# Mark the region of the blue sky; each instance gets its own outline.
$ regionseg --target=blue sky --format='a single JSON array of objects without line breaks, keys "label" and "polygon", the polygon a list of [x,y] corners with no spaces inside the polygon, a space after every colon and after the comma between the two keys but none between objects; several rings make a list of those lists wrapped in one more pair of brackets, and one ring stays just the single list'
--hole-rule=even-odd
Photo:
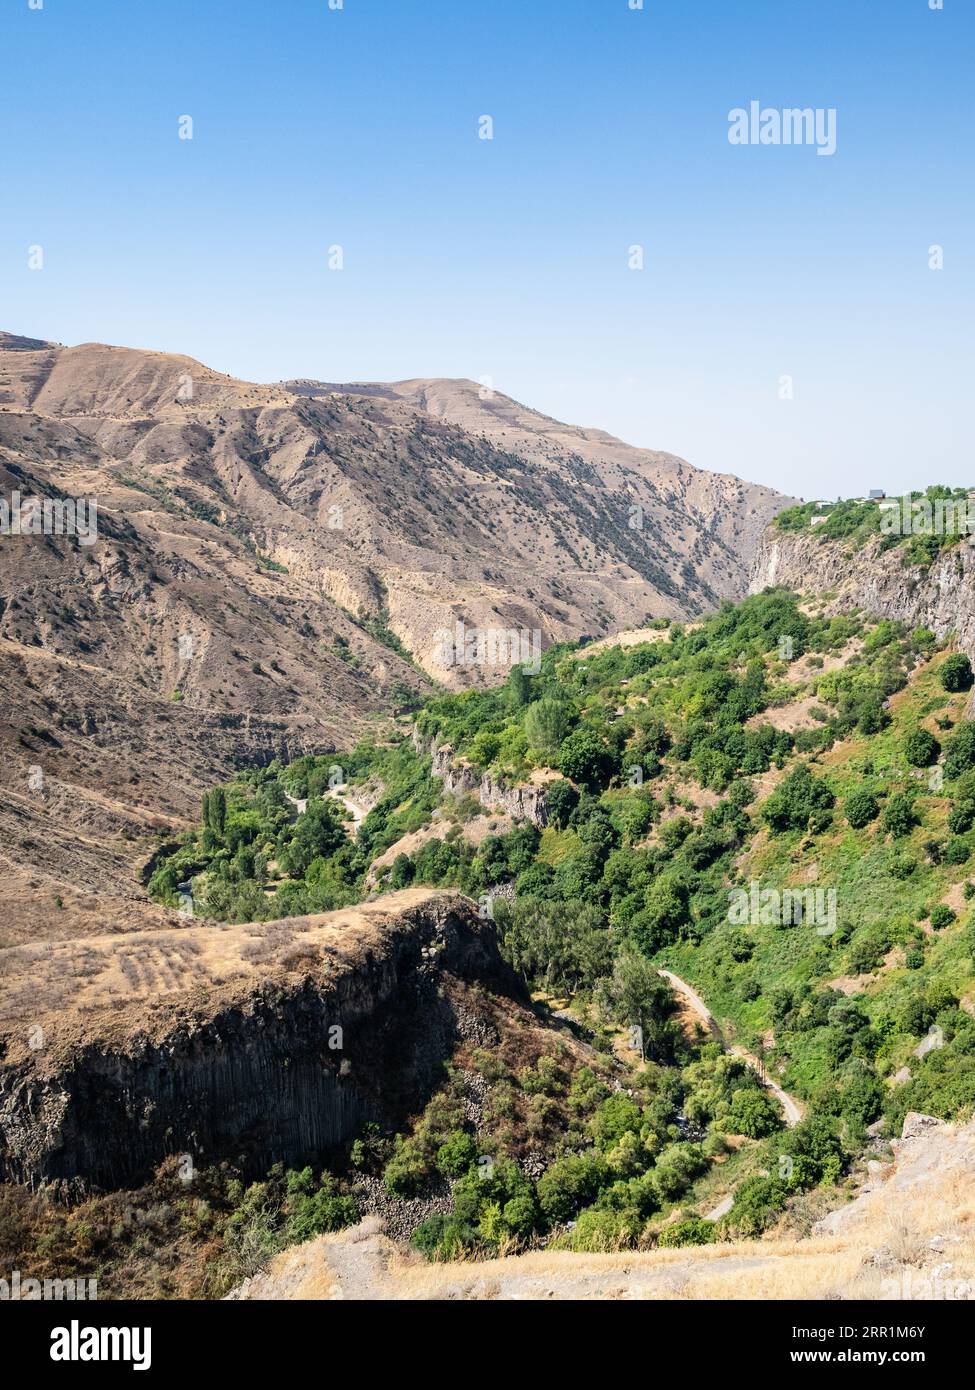
[{"label": "blue sky", "polygon": [[[354,0],[333,11],[325,0],[43,0],[2,0],[0,32],[4,138],[0,150],[0,327],[70,343],[95,340],[184,352],[242,378],[353,380],[432,376],[490,377],[496,387],[545,412],[807,497],[939,481],[975,483],[971,460],[974,7],[966,0],[828,0],[650,0],[638,11],[621,0]],[[727,113],[755,99],[765,107],[837,108],[837,153],[826,158],[807,146],[731,146]],[[928,246],[944,246],[944,270],[929,270]],[[478,117],[493,116],[494,140],[477,139]],[[644,270],[627,269],[630,246],[644,246]],[[44,269],[28,270],[28,246],[43,246]],[[344,269],[328,270],[329,246],[343,247]],[[180,116],[193,116],[193,140],[178,139]],[[793,399],[778,398],[784,375],[793,378]]]}]

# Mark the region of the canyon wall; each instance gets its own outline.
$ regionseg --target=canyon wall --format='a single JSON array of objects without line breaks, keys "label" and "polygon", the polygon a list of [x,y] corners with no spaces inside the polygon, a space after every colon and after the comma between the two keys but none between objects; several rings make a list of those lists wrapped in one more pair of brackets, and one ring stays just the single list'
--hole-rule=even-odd
[{"label": "canyon wall", "polygon": [[[478,979],[504,991],[511,983],[497,951],[493,927],[459,894],[399,893],[368,907],[283,923],[141,934],[87,944],[78,979],[67,982],[78,1009],[59,1008],[40,1025],[42,1044],[35,1048],[40,1005],[26,1006],[22,1020],[6,1018],[0,1038],[0,1177],[33,1185],[51,1181],[72,1188],[124,1186],[146,1180],[166,1155],[182,1155],[197,1167],[226,1159],[253,1176],[276,1162],[299,1166],[351,1137],[367,1120],[391,1127],[424,1104],[463,1030],[465,983]],[[193,938],[193,975],[156,1002],[128,999],[124,1009],[92,992],[105,980],[102,995],[116,993],[113,954],[130,960],[173,947],[159,938]],[[15,997],[18,967],[27,981],[32,963],[23,950],[12,965]],[[55,966],[69,972],[73,958],[67,946]],[[269,948],[258,964],[247,962]]]},{"label": "canyon wall", "polygon": [[828,608],[833,611],[858,607],[875,616],[900,620],[912,627],[923,626],[932,629],[940,639],[955,632],[961,649],[975,659],[975,549],[970,541],[964,541],[943,552],[929,567],[903,565],[903,547],[895,546],[881,554],[879,537],[852,553],[837,542],[822,541],[815,532],[785,533],[772,526],[766,530],[753,564],[749,592],[755,594],[768,587],[782,585],[804,593],[829,594]]}]

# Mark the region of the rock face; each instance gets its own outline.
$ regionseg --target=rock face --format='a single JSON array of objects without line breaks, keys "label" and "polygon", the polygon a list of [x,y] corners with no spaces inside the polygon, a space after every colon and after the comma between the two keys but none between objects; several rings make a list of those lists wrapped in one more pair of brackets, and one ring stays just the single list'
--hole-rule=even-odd
[{"label": "rock face", "polygon": [[[51,1036],[38,1051],[18,1047],[18,1022],[9,1019],[0,1049],[0,1176],[19,1182],[115,1187],[144,1181],[167,1154],[183,1155],[197,1165],[229,1159],[253,1175],[280,1161],[292,1166],[309,1162],[371,1120],[388,1125],[422,1106],[458,1037],[458,1006],[467,981],[480,980],[502,990],[510,983],[498,954],[492,926],[461,896],[397,894],[370,909],[323,915],[297,938],[291,933],[259,971],[245,967],[255,928],[225,928],[216,947],[202,944],[198,977],[154,1006],[131,1004],[129,1021],[118,1021],[119,1007],[80,1005],[76,1021],[51,1019]],[[111,970],[114,939],[106,939],[105,961],[85,964],[87,973]],[[214,970],[223,976],[236,951],[244,973],[213,985]],[[208,970],[206,949],[216,953],[218,966]],[[92,987],[76,981],[72,993]]]},{"label": "rock face", "polygon": [[458,796],[474,795],[486,809],[499,808],[516,820],[527,821],[542,829],[548,822],[544,785],[526,784],[512,784],[501,778],[492,778],[487,772],[481,773],[464,763],[455,763],[453,751],[449,746],[425,746],[419,740],[415,740],[420,751],[430,754],[432,761],[431,774],[443,782],[445,791]]},{"label": "rock face", "polygon": [[772,526],[766,530],[753,564],[749,592],[755,594],[770,586],[782,585],[804,592],[835,594],[828,604],[833,611],[859,606],[875,616],[901,620],[911,626],[927,626],[941,638],[954,631],[963,651],[975,657],[975,548],[966,540],[944,552],[929,568],[904,565],[900,546],[880,554],[880,537],[853,554],[837,543],[823,541],[814,533],[785,533]]}]

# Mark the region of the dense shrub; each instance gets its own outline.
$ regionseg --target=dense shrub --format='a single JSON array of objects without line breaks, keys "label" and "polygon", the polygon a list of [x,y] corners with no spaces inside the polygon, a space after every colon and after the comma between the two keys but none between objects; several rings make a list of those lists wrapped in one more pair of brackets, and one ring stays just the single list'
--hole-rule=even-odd
[{"label": "dense shrub", "polygon": [[943,688],[950,692],[957,692],[969,689],[973,683],[973,673],[971,663],[968,657],[960,652],[951,655],[942,663],[939,673],[939,678]]},{"label": "dense shrub", "polygon": [[768,798],[763,809],[763,817],[774,832],[806,828],[814,812],[831,808],[835,799],[828,785],[823,781],[814,777],[808,766],[803,763],[787,776],[777,790]]},{"label": "dense shrub", "polygon": [[666,1227],[658,1233],[656,1240],[657,1245],[662,1248],[675,1248],[692,1245],[701,1245],[715,1242],[715,1222],[700,1218],[690,1218]]},{"label": "dense shrub", "polygon": [[335,1179],[326,1173],[322,1174],[320,1181],[316,1186],[310,1167],[298,1172],[289,1173],[287,1184],[288,1193],[286,1237],[290,1243],[299,1243],[320,1234],[337,1231],[358,1221],[359,1214],[356,1202],[351,1195],[340,1193]]},{"label": "dense shrub", "polygon": [[557,766],[564,776],[591,790],[597,789],[607,784],[617,767],[617,758],[597,734],[587,729],[580,729],[566,737],[558,751]]},{"label": "dense shrub", "polygon": [[975,723],[965,723],[960,726],[946,743],[944,765],[945,775],[950,778],[958,777],[975,766]]},{"label": "dense shrub", "polygon": [[454,1178],[459,1177],[478,1161],[478,1147],[473,1137],[465,1132],[459,1130],[452,1133],[438,1149],[436,1163],[439,1170],[447,1176]]},{"label": "dense shrub", "polygon": [[862,789],[853,792],[847,797],[844,808],[847,821],[853,829],[861,829],[876,818],[879,813],[879,804],[876,797],[871,793]]},{"label": "dense shrub", "polygon": [[956,920],[956,915],[952,908],[945,904],[938,904],[930,911],[930,919],[932,927],[936,930],[942,930]]},{"label": "dense shrub", "polygon": [[547,788],[545,800],[549,821],[560,830],[566,826],[579,801],[579,793],[570,782],[561,779]]},{"label": "dense shrub", "polygon": [[904,755],[909,764],[915,767],[922,768],[930,766],[936,762],[940,754],[940,745],[933,735],[921,726],[907,733],[904,739],[903,744]]},{"label": "dense shrub", "polygon": [[542,1174],[537,1185],[538,1199],[543,1212],[550,1221],[559,1222],[571,1219],[581,1207],[591,1202],[597,1195],[606,1173],[604,1163],[594,1152],[568,1154],[557,1160]]},{"label": "dense shrub", "polygon": [[734,1132],[758,1139],[772,1133],[781,1126],[780,1112],[773,1100],[763,1092],[752,1086],[734,1091],[726,1124]]},{"label": "dense shrub", "polygon": [[917,821],[912,797],[906,793],[897,793],[889,799],[883,814],[883,823],[885,831],[895,837],[902,837],[909,834]]}]

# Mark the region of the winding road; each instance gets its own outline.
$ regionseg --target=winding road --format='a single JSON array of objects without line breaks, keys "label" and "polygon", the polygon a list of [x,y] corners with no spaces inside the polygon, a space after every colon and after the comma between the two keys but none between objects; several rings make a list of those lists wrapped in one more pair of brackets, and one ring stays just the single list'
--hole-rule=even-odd
[{"label": "winding road", "polygon": [[727,1046],[717,1022],[699,994],[686,982],[669,970],[661,969],[657,973],[667,980],[675,992],[682,997],[694,1013],[700,1018],[714,1038],[722,1044],[728,1052],[742,1059],[757,1072],[763,1083],[781,1105],[786,1126],[793,1127],[801,1121],[805,1112],[804,1106],[769,1077],[760,1059],[740,1046]]},{"label": "winding road", "polygon": [[342,795],[340,789],[334,789],[327,794],[339,801],[350,813],[352,818],[351,823],[348,827],[351,835],[354,837],[365,817],[366,811],[364,807],[349,797]]},{"label": "winding road", "polygon": [[[349,834],[354,838],[367,812],[365,807],[348,797],[341,794],[341,788],[332,788],[325,793],[325,799],[334,799],[340,802],[350,813],[352,820],[345,826]],[[307,805],[307,798],[303,799],[296,798],[285,792],[287,800],[295,806],[301,815],[305,810]]]}]

